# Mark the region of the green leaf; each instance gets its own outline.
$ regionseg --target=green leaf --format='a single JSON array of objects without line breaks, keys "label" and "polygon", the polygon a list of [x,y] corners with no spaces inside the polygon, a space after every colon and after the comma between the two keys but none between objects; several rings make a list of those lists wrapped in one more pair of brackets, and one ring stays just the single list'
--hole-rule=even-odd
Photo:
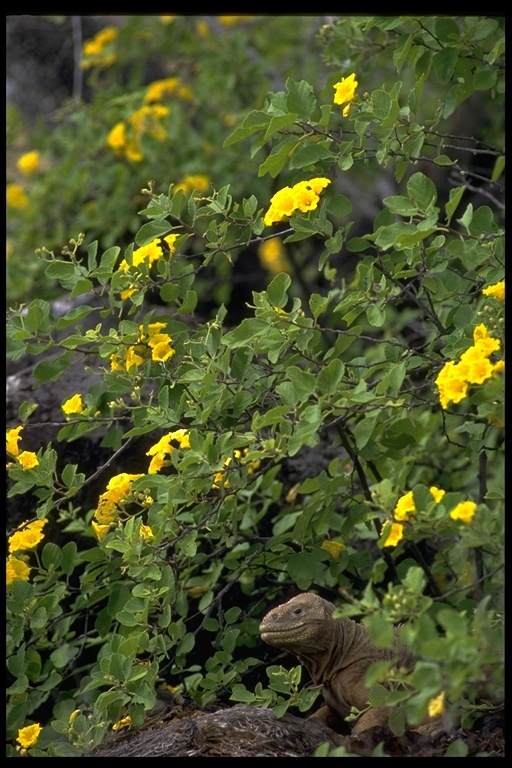
[{"label": "green leaf", "polygon": [[365,447],[374,434],[376,425],[379,418],[379,413],[372,413],[362,418],[355,426],[353,431],[357,446],[359,450]]},{"label": "green leaf", "polygon": [[384,90],[379,89],[374,91],[371,96],[371,103],[375,117],[375,118],[381,122],[385,120],[389,115],[393,105],[393,101],[390,95]]},{"label": "green leaf", "polygon": [[271,306],[281,308],[285,306],[288,300],[287,291],[291,283],[291,277],[285,273],[280,273],[273,278],[268,287],[266,292],[267,298]]},{"label": "green leaf", "polygon": [[111,272],[113,269],[121,250],[119,246],[113,246],[109,248],[102,254],[99,268],[93,273],[95,276],[100,272]]},{"label": "green leaf", "polygon": [[88,316],[88,315],[96,310],[92,307],[88,306],[81,306],[79,307],[75,307],[62,316],[57,320],[56,327],[57,331],[63,329],[71,325],[76,325],[81,320]]},{"label": "green leaf", "polygon": [[393,214],[404,216],[412,216],[418,213],[418,206],[407,197],[395,195],[396,196],[390,196],[383,198],[383,202]]},{"label": "green leaf", "polygon": [[453,76],[459,56],[458,48],[452,47],[445,47],[442,51],[438,52],[433,55],[432,65],[440,83],[445,84],[449,82]]},{"label": "green leaf", "polygon": [[457,219],[458,222],[467,229],[469,230],[469,227],[473,218],[473,207],[472,203],[469,203],[464,213],[461,218]]},{"label": "green leaf", "polygon": [[47,267],[45,271],[46,276],[52,279],[58,280],[67,287],[72,287],[78,273],[77,269],[74,264],[64,261],[52,261]]},{"label": "green leaf", "polygon": [[272,117],[269,124],[264,136],[264,141],[266,141],[272,136],[283,128],[295,123],[298,117],[297,113],[290,113],[292,114],[278,115]]},{"label": "green leaf", "polygon": [[444,754],[445,757],[466,757],[468,754],[469,748],[467,743],[458,739],[450,744]]},{"label": "green leaf", "polygon": [[350,214],[353,210],[353,206],[349,198],[344,195],[335,195],[328,200],[327,210],[331,215],[342,218]]},{"label": "green leaf", "polygon": [[292,383],[297,397],[300,401],[307,400],[309,396],[315,392],[317,384],[317,380],[314,375],[299,368],[294,366],[289,366],[286,371],[286,374]]},{"label": "green leaf", "polygon": [[377,327],[381,327],[384,323],[386,319],[386,314],[385,309],[378,305],[373,305],[366,309],[367,320],[372,326]]},{"label": "green leaf", "polygon": [[153,220],[146,223],[140,228],[135,237],[135,241],[138,246],[141,247],[151,242],[155,239],[166,235],[171,231],[172,227],[169,222],[160,220]]},{"label": "green leaf", "polygon": [[47,569],[56,569],[60,565],[61,559],[61,552],[60,548],[55,544],[51,542],[47,542],[44,546],[42,552],[42,560],[43,566]]},{"label": "green leaf", "polygon": [[449,201],[446,203],[445,208],[447,219],[447,224],[449,224],[458,206],[463,195],[466,190],[465,186],[457,187],[450,190]]},{"label": "green leaf", "polygon": [[317,578],[317,574],[319,570],[320,562],[315,554],[310,552],[300,552],[294,554],[289,557],[286,563],[286,568],[289,575],[301,590],[307,590]]},{"label": "green leaf", "polygon": [[272,150],[264,162],[259,166],[258,177],[263,177],[267,172],[273,179],[281,172],[287,161],[293,148],[299,143],[297,137],[289,137],[279,142]]},{"label": "green leaf", "polygon": [[242,123],[242,125],[234,130],[226,139],[223,144],[223,148],[230,146],[255,133],[265,128],[269,124],[271,117],[264,111],[252,110],[247,116]]},{"label": "green leaf", "polygon": [[408,179],[406,186],[408,194],[411,200],[418,206],[419,210],[426,213],[430,212],[436,201],[437,197],[437,191],[434,183],[423,173],[417,172]]},{"label": "green leaf", "polygon": [[30,416],[38,407],[38,403],[28,401],[24,401],[18,408],[18,413],[20,422],[25,422]]},{"label": "green leaf", "polygon": [[446,155],[440,155],[434,158],[434,163],[437,165],[444,166],[448,166],[453,165],[457,162]]},{"label": "green leaf", "polygon": [[34,334],[37,334],[40,328],[44,328],[46,330],[49,323],[50,309],[49,303],[40,299],[36,299],[30,303],[26,313],[24,322],[26,328]]},{"label": "green leaf", "polygon": [[317,101],[313,91],[313,87],[307,82],[303,80],[299,82],[297,82],[288,77],[285,84],[288,91],[287,103],[287,107],[290,112],[298,113],[299,118],[303,120],[308,120],[311,116],[316,106]]},{"label": "green leaf", "polygon": [[435,34],[439,41],[445,43],[455,40],[459,40],[460,36],[460,31],[456,21],[454,19],[447,16],[448,17],[438,17],[435,21]]},{"label": "green leaf", "polygon": [[33,376],[41,383],[44,383],[48,381],[56,381],[59,379],[63,372],[67,370],[71,364],[72,352],[67,352],[49,361],[42,361],[36,365],[33,372]]},{"label": "green leaf", "polygon": [[332,160],[332,152],[322,145],[320,144],[310,144],[301,148],[291,156],[289,165],[290,169],[298,169],[314,165],[316,163],[323,160]]},{"label": "green leaf", "polygon": [[369,240],[361,237],[355,237],[347,242],[347,250],[352,253],[357,253],[365,251],[371,249],[372,245]]}]

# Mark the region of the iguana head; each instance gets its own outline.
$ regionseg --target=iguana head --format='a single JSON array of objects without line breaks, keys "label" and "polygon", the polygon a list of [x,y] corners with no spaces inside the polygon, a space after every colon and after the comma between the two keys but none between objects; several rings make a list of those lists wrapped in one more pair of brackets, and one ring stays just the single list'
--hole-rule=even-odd
[{"label": "iguana head", "polygon": [[303,593],[270,611],[263,619],[259,628],[262,640],[270,645],[289,650],[295,653],[300,654],[322,649],[330,642],[328,628],[334,608],[333,604],[312,593]]}]

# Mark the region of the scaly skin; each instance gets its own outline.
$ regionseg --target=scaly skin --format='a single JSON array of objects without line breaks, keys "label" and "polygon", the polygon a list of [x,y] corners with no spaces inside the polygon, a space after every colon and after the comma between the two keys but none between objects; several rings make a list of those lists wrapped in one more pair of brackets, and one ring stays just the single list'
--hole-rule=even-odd
[{"label": "scaly skin", "polygon": [[[261,639],[270,645],[290,651],[306,667],[314,683],[322,685],[322,692],[326,705],[312,716],[331,725],[333,711],[345,719],[353,706],[362,711],[367,708],[369,691],[365,684],[366,672],[371,664],[380,660],[394,660],[397,666],[410,668],[414,662],[413,654],[396,638],[392,649],[378,649],[371,640],[364,626],[346,617],[332,619],[335,605],[312,593],[304,593],[273,609],[264,617],[260,625]],[[377,707],[369,710],[360,717],[352,729],[352,733],[357,733],[376,725],[387,725],[390,709],[385,707]]]}]

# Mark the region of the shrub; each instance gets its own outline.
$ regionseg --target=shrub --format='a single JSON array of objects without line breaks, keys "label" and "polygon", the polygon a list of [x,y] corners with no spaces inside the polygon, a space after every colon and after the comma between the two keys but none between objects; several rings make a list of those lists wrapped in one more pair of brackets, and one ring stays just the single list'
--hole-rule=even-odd
[{"label": "shrub", "polygon": [[[403,690],[387,693],[396,734],[437,705],[469,726],[480,713],[501,704],[503,676],[503,349],[504,259],[501,176],[503,168],[503,20],[485,17],[336,17],[321,26],[315,17],[141,17],[132,17],[83,48],[91,83],[91,102],[67,104],[54,131],[41,130],[30,150],[49,166],[44,175],[26,158],[28,207],[8,209],[13,253],[38,248],[39,260],[17,274],[19,261],[11,265],[7,335],[10,360],[35,359],[34,377],[39,384],[64,381],[74,366],[89,366],[97,381],[63,400],[57,440],[29,451],[24,443],[37,412],[37,397],[23,402],[7,433],[9,499],[24,498],[28,510],[9,532],[7,570],[8,755],[81,756],[114,728],[142,724],[162,684],[187,693],[200,705],[222,700],[308,711],[312,693],[300,688],[300,670],[270,666],[268,685],[258,655],[258,622],[270,604],[294,591],[317,590],[340,604],[340,614],[360,617],[380,645],[389,644],[392,624],[402,622],[402,637],[421,658]],[[88,477],[78,464],[62,462],[66,447],[96,431],[108,456]],[[309,450],[323,456],[323,467],[294,479],[289,467]],[[258,272],[251,301],[234,315],[239,277]],[[78,304],[58,317],[49,299],[61,291]],[[389,673],[378,667],[370,679],[375,702]],[[167,72],[148,83],[153,56]],[[89,488],[98,489],[94,505],[82,506]],[[460,130],[476,104],[479,121]],[[86,328],[87,317],[99,311],[97,325]],[[127,460],[138,445],[137,467]]]}]

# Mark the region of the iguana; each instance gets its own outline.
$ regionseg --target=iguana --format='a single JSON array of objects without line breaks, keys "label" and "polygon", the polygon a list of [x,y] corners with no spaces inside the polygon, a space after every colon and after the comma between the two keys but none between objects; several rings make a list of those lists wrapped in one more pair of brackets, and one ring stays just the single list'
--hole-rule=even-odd
[{"label": "iguana", "polygon": [[344,718],[351,712],[351,706],[364,711],[351,730],[354,735],[372,726],[387,725],[390,709],[384,706],[367,709],[369,692],[365,682],[365,676],[371,664],[380,660],[395,660],[398,667],[412,668],[415,660],[408,648],[395,636],[394,646],[389,649],[378,649],[370,638],[365,626],[347,617],[333,619],[334,604],[312,593],[302,593],[267,613],[260,624],[260,634],[263,641],[273,646],[289,651],[305,666],[315,684],[321,684],[325,705],[311,716],[332,727],[338,716]]}]

